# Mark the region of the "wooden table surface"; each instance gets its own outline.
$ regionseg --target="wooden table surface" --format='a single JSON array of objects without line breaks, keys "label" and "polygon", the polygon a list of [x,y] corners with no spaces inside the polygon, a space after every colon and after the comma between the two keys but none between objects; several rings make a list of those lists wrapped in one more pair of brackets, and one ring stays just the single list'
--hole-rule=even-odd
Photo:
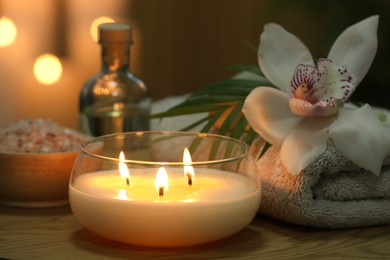
[{"label": "wooden table surface", "polygon": [[390,226],[384,226],[343,230],[322,230],[287,224],[258,215],[246,229],[226,239],[203,245],[185,248],[147,248],[134,246],[111,241],[93,234],[81,226],[72,214],[68,206],[43,209],[26,209],[0,206],[0,259],[158,259],[368,259],[390,259]]}]

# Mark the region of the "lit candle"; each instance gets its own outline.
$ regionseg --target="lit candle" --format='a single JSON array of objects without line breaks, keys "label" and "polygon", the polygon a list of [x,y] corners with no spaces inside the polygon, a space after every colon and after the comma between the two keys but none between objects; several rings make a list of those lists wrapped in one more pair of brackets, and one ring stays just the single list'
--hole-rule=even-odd
[{"label": "lit candle", "polygon": [[[249,224],[257,212],[260,201],[260,189],[252,179],[247,176],[223,170],[190,166],[188,161],[184,166],[171,166],[156,168],[130,168],[131,180],[131,185],[127,186],[123,181],[123,173],[118,173],[118,170],[110,170],[86,173],[77,177],[70,186],[69,195],[72,211],[81,224],[98,234],[111,239],[131,244],[159,247],[176,247],[194,245],[213,241],[227,237],[239,231]],[[196,180],[189,190],[187,181],[183,176],[183,170],[186,177],[188,169],[184,167],[192,167],[191,179],[196,175]],[[125,170],[124,161],[120,160],[119,171]]]},{"label": "lit candle", "polygon": [[188,185],[191,186],[192,186],[193,178],[194,174],[194,170],[192,166],[191,167],[192,160],[188,149],[185,147],[183,155],[184,171],[184,175],[187,177],[188,181]]},{"label": "lit candle", "polygon": [[160,167],[156,175],[155,186],[155,187],[158,192],[160,197],[162,197],[164,196],[164,192],[166,192],[168,188],[168,178],[167,173],[164,167]]},{"label": "lit candle", "polygon": [[122,178],[124,178],[126,181],[127,186],[129,186],[130,182],[129,177],[129,171],[125,163],[124,164],[125,158],[123,151],[121,151],[119,157],[120,160],[119,165],[119,172]]}]

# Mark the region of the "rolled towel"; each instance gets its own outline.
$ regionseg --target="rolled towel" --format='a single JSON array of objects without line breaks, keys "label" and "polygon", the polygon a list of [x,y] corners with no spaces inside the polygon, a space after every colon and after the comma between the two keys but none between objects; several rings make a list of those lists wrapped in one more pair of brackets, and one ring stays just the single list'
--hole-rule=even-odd
[{"label": "rolled towel", "polygon": [[[280,159],[278,148],[270,147],[264,155],[258,160],[257,165],[262,185],[262,198],[259,213],[277,218],[286,222],[308,226],[324,228],[347,228],[389,224],[390,220],[390,156],[388,155],[384,161],[381,173],[378,177],[367,171],[358,167],[344,157],[331,142],[328,142],[326,151],[315,159],[312,164],[297,175],[293,175],[286,170]],[[259,151],[258,146],[255,150]]]}]

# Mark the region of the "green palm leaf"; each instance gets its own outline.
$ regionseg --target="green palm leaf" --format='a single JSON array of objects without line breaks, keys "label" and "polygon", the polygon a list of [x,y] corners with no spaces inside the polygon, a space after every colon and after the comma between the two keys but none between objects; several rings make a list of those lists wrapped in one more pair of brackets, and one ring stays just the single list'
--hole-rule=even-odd
[{"label": "green palm leaf", "polygon": [[227,67],[226,69],[228,70],[241,71],[245,71],[254,73],[264,77],[263,73],[261,71],[257,65],[249,64],[238,64],[240,65],[235,65]]},{"label": "green palm leaf", "polygon": [[221,95],[232,94],[240,96],[244,98],[248,95],[250,91],[254,89],[255,87],[267,84],[271,85],[268,81],[264,81],[245,79],[232,79],[228,80],[220,81],[219,82],[206,86],[200,89],[191,96],[205,95],[204,94],[210,95],[212,94]]},{"label": "green palm leaf", "polygon": [[[210,116],[208,121],[206,125],[200,130],[200,132],[205,133],[209,132],[215,123],[219,118],[224,111],[225,110],[221,110]],[[202,139],[198,138],[200,139],[195,139],[194,143],[193,141],[189,149],[190,153],[194,153],[194,152],[199,145],[202,140]]]},{"label": "green palm leaf", "polygon": [[[251,127],[248,131],[248,123],[241,111],[244,102],[249,93],[255,88],[259,86],[273,86],[270,82],[260,77],[259,80],[236,78],[216,82],[208,85],[198,90],[192,94],[183,102],[163,112],[151,116],[151,118],[159,118],[170,117],[202,113],[208,113],[205,117],[181,129],[183,131],[188,131],[202,124],[205,124],[200,131],[205,133],[210,132],[214,132],[220,135],[229,136],[236,139],[241,139],[249,145],[255,140],[257,134]],[[256,65],[243,65],[231,66],[227,69],[233,69],[242,72],[248,72],[263,75]],[[197,138],[190,147],[190,152],[194,152],[202,140]],[[218,150],[219,145],[215,143],[209,158],[213,158]],[[230,153],[229,149],[226,149],[225,153]]]},{"label": "green palm leaf", "polygon": [[243,116],[242,116],[237,123],[231,135],[232,138],[238,139],[242,138],[242,133],[244,133],[248,125],[249,125],[245,117]]}]

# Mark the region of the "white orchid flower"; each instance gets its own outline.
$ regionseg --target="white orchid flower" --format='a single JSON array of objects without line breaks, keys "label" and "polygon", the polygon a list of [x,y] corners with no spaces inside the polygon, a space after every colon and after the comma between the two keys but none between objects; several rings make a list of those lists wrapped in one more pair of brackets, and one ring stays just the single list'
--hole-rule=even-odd
[{"label": "white orchid flower", "polygon": [[358,109],[348,109],[342,107],[366,74],[374,58],[377,47],[377,38],[378,16],[372,16],[347,28],[338,38],[333,45],[326,59],[319,59],[315,65],[311,54],[305,45],[295,36],[276,24],[270,24],[266,25],[260,37],[260,44],[258,52],[259,64],[264,74],[268,80],[281,90],[269,87],[258,87],[249,94],[243,106],[243,112],[252,128],[272,145],[280,147],[280,157],[285,167],[291,174],[296,175],[312,163],[316,157],[325,151],[328,141],[332,142],[342,153],[345,157],[360,167],[379,175],[384,158],[390,151],[390,130],[385,128],[369,105],[364,106]]}]

